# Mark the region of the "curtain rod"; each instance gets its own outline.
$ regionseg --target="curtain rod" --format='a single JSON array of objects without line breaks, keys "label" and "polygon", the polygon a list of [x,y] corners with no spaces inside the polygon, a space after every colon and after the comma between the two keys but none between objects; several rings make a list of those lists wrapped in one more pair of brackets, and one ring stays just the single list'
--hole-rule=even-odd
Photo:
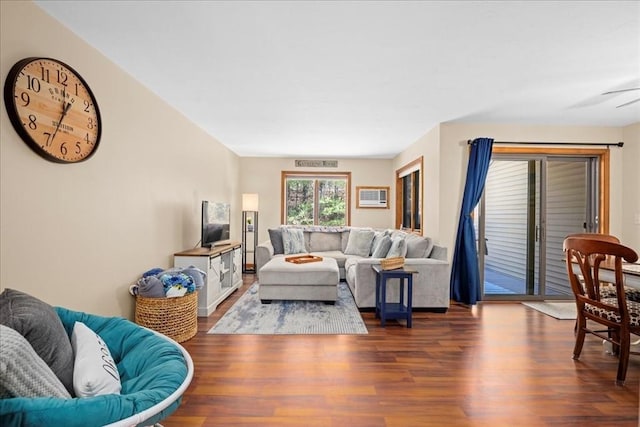
[{"label": "curtain rod", "polygon": [[[494,141],[493,144],[500,144],[523,145],[562,145],[573,146],[571,145],[580,146],[605,146],[609,147],[612,146],[623,147],[624,142],[612,143],[588,143],[566,142],[524,142],[502,141]],[[472,140],[468,140],[467,143],[470,144],[474,141]]]}]

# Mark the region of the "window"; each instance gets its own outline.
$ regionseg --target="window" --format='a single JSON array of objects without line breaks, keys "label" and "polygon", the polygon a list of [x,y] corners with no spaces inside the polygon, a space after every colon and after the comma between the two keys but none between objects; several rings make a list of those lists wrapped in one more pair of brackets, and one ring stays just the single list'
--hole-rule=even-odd
[{"label": "window", "polygon": [[422,229],[422,189],[421,181],[423,158],[421,157],[396,171],[396,191],[397,195],[396,212],[396,228],[400,228],[408,231],[420,233]]},{"label": "window", "polygon": [[338,226],[350,224],[350,197],[349,193],[351,176],[350,172],[329,173],[290,172],[282,171],[282,211],[281,220],[283,224],[292,225],[311,225]]}]

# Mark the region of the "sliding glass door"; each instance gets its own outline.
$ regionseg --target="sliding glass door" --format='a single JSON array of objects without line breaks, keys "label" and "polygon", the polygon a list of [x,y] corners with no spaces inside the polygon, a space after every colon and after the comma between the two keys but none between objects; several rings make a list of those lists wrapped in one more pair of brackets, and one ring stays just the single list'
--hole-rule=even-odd
[{"label": "sliding glass door", "polygon": [[484,194],[476,213],[476,227],[481,275],[483,279],[483,299],[528,299],[569,298],[571,294],[563,262],[562,241],[567,234],[597,230],[597,163],[595,158],[585,157],[555,157],[540,155],[494,155],[489,170]]}]

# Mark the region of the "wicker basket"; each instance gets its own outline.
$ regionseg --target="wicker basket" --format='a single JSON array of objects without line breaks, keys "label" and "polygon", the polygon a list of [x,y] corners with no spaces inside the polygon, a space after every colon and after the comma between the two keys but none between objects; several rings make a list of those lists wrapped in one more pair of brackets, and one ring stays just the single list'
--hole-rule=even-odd
[{"label": "wicker basket", "polygon": [[135,323],[161,333],[169,337],[178,342],[186,341],[196,335],[197,331],[197,292],[193,292],[182,297],[170,298],[151,298],[136,296],[135,319]]},{"label": "wicker basket", "polygon": [[393,257],[391,258],[387,258],[380,261],[381,262],[381,266],[383,270],[390,270],[402,268],[404,265],[405,260],[404,257]]}]

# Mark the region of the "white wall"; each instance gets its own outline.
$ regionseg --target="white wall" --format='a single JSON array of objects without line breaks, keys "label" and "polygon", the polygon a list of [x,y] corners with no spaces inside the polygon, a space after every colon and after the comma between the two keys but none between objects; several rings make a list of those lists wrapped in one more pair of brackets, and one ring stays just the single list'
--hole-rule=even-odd
[{"label": "white wall", "polygon": [[[132,317],[134,302],[127,289],[144,271],[153,267],[167,268],[173,265],[172,254],[196,245],[200,236],[200,203],[202,199],[232,203],[233,215],[239,216],[238,157],[152,93],[32,3],[1,1],[0,6],[0,70],[4,80],[11,66],[20,59],[32,56],[53,57],[69,64],[85,78],[96,96],[103,120],[102,138],[96,154],[86,162],[68,165],[49,162],[38,156],[20,139],[7,117],[4,101],[0,114],[0,286],[30,293],[52,304],[100,314]],[[232,238],[240,240],[239,223],[232,232]]]},{"label": "white wall", "polygon": [[622,140],[625,144],[623,150],[622,178],[623,184],[622,188],[621,215],[621,227],[620,239],[627,245],[633,248],[640,254],[640,122],[623,129],[623,133]]},{"label": "white wall", "polygon": [[[356,209],[355,190],[356,186],[389,186],[391,191],[389,200],[394,201],[394,190],[392,164],[391,160],[376,160],[338,159],[338,168],[295,168],[295,158],[266,158],[244,157],[239,160],[242,172],[240,178],[240,188],[242,193],[258,193],[260,202],[259,219],[259,242],[269,239],[267,229],[281,225],[281,171],[316,172],[351,172],[351,226],[369,226],[377,228],[388,228],[393,227],[393,201],[390,209]],[[327,156],[326,159],[336,160],[333,156]]]}]

